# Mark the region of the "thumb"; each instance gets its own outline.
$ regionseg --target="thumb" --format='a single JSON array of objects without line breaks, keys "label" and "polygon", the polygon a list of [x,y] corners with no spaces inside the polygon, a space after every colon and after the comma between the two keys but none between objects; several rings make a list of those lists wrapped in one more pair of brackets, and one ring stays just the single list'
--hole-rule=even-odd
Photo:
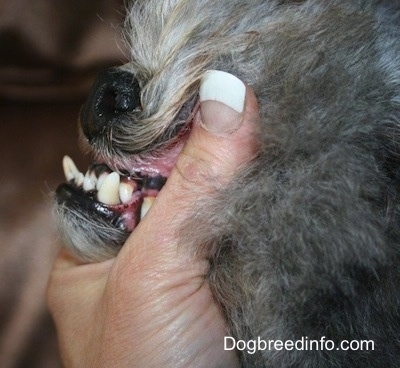
[{"label": "thumb", "polygon": [[205,191],[214,190],[216,186],[226,185],[239,168],[254,157],[257,149],[256,133],[258,130],[259,118],[257,101],[251,88],[245,86],[243,82],[234,76],[225,72],[212,70],[205,73],[200,88],[200,111],[196,116],[191,134],[176,164],[176,169],[170,177],[169,184],[182,189],[188,186],[193,195],[198,191]]},{"label": "thumb", "polygon": [[192,250],[183,255],[180,247],[178,255],[178,233],[183,222],[192,216],[196,208],[196,203],[206,200],[230,182],[238,170],[256,156],[258,145],[259,116],[257,101],[253,91],[234,76],[225,72],[213,71],[206,72],[201,82],[200,93],[200,109],[194,120],[192,130],[169,178],[149,211],[132,234],[121,251],[120,256],[127,259],[134,260],[136,270],[148,267],[154,269],[161,266],[164,270],[168,263],[174,267],[179,260],[186,264],[193,255]]}]

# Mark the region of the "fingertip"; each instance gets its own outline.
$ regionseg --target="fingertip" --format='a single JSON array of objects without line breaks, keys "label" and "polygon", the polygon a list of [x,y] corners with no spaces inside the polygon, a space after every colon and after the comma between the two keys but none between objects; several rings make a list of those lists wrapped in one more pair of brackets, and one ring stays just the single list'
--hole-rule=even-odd
[{"label": "fingertip", "polygon": [[239,114],[243,112],[245,102],[246,90],[245,84],[237,77],[227,72],[216,70],[209,70],[204,73],[201,83],[199,94],[200,98],[200,102],[209,101],[217,101],[239,113]]},{"label": "fingertip", "polygon": [[[240,129],[244,122],[247,126],[249,122],[259,122],[259,115],[257,99],[252,88],[245,84],[235,76],[226,72],[215,70],[208,70],[204,75],[202,79],[199,93],[201,105],[200,110],[196,118],[196,120],[203,129],[217,136],[228,136],[234,133]],[[257,131],[258,127],[252,127]]]}]

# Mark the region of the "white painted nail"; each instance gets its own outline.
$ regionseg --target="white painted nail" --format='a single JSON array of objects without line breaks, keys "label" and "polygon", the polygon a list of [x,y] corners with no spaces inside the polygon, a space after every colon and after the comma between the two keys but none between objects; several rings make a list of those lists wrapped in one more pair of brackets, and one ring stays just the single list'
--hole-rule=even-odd
[{"label": "white painted nail", "polygon": [[226,72],[215,70],[209,70],[204,73],[201,84],[199,93],[200,97],[200,102],[209,101],[218,101],[230,107],[239,113],[243,112],[245,102],[246,88],[243,82],[232,74]]}]

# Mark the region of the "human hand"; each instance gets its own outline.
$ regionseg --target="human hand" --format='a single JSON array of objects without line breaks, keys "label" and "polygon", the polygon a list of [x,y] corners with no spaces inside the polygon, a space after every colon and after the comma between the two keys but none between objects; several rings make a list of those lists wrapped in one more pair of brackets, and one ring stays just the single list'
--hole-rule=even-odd
[{"label": "human hand", "polygon": [[56,261],[49,281],[48,292],[48,303],[57,328],[61,353],[64,364],[67,368],[90,367],[130,367],[235,367],[239,365],[235,352],[223,350],[224,336],[228,333],[222,313],[213,298],[205,278],[209,265],[207,259],[193,249],[187,249],[180,243],[178,234],[181,224],[193,215],[197,199],[209,199],[217,190],[226,186],[240,168],[255,156],[257,148],[257,134],[259,119],[257,102],[252,90],[227,73],[211,71],[206,73],[200,91],[201,108],[195,119],[191,133],[166,184],[157,197],[153,206],[128,239],[116,258],[101,263],[81,264],[63,250]]}]

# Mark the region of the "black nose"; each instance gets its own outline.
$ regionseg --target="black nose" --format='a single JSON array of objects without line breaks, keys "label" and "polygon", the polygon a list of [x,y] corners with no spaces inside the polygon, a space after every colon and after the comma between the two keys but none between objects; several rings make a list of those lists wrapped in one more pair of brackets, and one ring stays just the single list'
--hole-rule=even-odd
[{"label": "black nose", "polygon": [[132,73],[115,68],[111,68],[100,73],[95,81],[88,98],[81,111],[81,126],[86,137],[90,140],[103,133],[108,126],[118,123],[122,115],[132,111],[140,107],[140,88],[138,83]]}]

